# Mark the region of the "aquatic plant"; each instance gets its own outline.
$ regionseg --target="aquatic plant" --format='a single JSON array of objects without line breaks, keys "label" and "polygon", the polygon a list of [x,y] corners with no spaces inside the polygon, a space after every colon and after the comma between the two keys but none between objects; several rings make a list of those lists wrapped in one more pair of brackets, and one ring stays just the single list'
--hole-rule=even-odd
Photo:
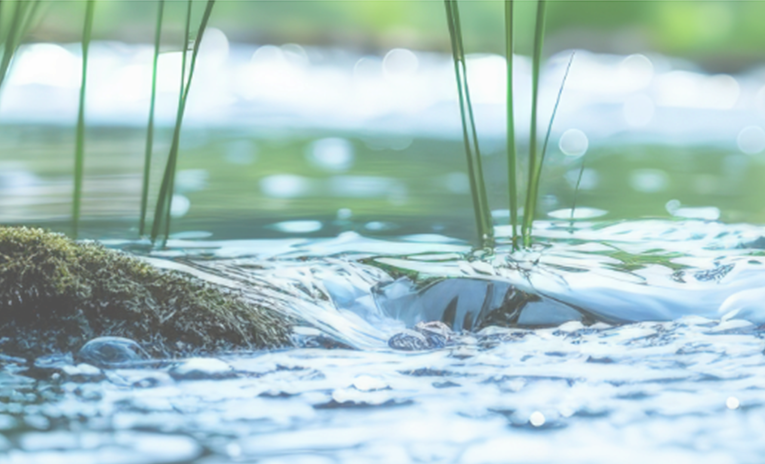
[{"label": "aquatic plant", "polygon": [[493,242],[493,226],[484,181],[479,145],[467,80],[467,73],[458,6],[456,0],[444,0],[453,56],[459,100],[460,111],[471,192],[480,247],[490,246]]},{"label": "aquatic plant", "polygon": [[514,4],[513,0],[505,0],[505,32],[507,85],[506,104],[507,132],[506,143],[508,170],[509,213],[512,230],[511,238],[513,251],[518,248],[518,219],[517,156],[514,123],[513,55],[514,51],[514,33],[513,14]]},{"label": "aquatic plant", "polygon": [[74,182],[72,219],[73,227],[72,233],[75,238],[78,236],[81,204],[84,162],[85,114],[85,105],[87,81],[88,56],[92,27],[95,3],[95,0],[87,0],[86,7],[82,39],[82,61],[81,82],[79,96],[79,101],[78,116],[76,130],[75,153]]},{"label": "aquatic plant", "polygon": [[540,68],[544,36],[546,5],[546,0],[538,0],[536,18],[532,62],[532,95],[529,143],[529,159],[527,193],[524,209],[522,233],[523,245],[527,247],[531,246],[531,232],[535,215],[539,180],[541,176],[542,164],[537,161],[537,124],[538,102]]},{"label": "aquatic plant", "polygon": [[289,342],[290,323],[288,318],[267,307],[254,306],[235,292],[222,289],[178,272],[160,270],[139,259],[94,243],[77,243],[62,235],[31,228],[0,228],[0,350],[6,354],[29,356],[76,350],[91,338],[108,335],[124,337],[138,341],[150,354],[163,357],[214,351],[282,346]]},{"label": "aquatic plant", "polygon": [[184,36],[184,45],[182,57],[182,68],[179,100],[170,152],[165,169],[155,210],[154,218],[151,235],[151,239],[153,243],[161,233],[166,241],[169,236],[172,200],[179,147],[180,135],[187,100],[192,81],[199,49],[215,0],[208,0],[205,7],[193,46],[188,74],[186,79],[186,64],[190,31],[190,27],[192,8],[192,0],[188,0]]},{"label": "aquatic plant", "polygon": [[[30,28],[32,23],[40,10],[41,0],[29,0],[27,1],[17,1],[13,3],[13,13],[7,29],[4,31],[0,31],[0,49],[2,52],[2,59],[0,62],[0,87],[5,80],[13,58],[19,47],[23,38]],[[4,4],[0,4],[0,13],[2,13]]]},{"label": "aquatic plant", "polygon": [[139,235],[143,236],[145,231],[145,225],[148,203],[148,198],[151,164],[153,147],[154,131],[154,123],[157,81],[157,74],[164,7],[164,0],[159,0],[154,45],[154,50],[152,66],[152,78],[150,104],[145,151],[144,168],[142,182],[141,202],[139,224]]}]

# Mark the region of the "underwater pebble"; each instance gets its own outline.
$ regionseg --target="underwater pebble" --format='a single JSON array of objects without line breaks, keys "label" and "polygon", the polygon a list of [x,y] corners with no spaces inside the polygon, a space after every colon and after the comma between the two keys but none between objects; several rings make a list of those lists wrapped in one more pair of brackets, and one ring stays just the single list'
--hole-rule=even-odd
[{"label": "underwater pebble", "polygon": [[425,350],[430,348],[430,344],[427,338],[420,333],[412,330],[406,330],[406,331],[396,334],[389,339],[388,344],[389,347],[397,350],[410,351],[418,351]]},{"label": "underwater pebble", "polygon": [[89,341],[80,349],[75,358],[77,361],[86,363],[101,367],[108,367],[136,362],[148,359],[148,355],[139,344],[132,340],[120,337],[100,337]]},{"label": "underwater pebble", "polygon": [[235,372],[230,365],[220,360],[212,358],[191,358],[172,368],[169,372],[170,376],[177,380],[192,380],[221,379],[235,376]]}]

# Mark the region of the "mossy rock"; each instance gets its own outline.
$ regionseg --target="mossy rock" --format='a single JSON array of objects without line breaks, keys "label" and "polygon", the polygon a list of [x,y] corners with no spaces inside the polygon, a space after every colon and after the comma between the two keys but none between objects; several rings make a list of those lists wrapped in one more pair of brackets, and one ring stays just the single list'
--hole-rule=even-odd
[{"label": "mossy rock", "polygon": [[119,336],[135,340],[153,356],[166,357],[244,349],[272,348],[288,344],[291,325],[288,317],[270,308],[255,306],[236,292],[214,286],[176,271],[160,270],[139,259],[94,243],[77,243],[61,235],[37,229],[0,227],[0,354],[30,357],[51,353],[75,351],[90,339],[101,336]]}]

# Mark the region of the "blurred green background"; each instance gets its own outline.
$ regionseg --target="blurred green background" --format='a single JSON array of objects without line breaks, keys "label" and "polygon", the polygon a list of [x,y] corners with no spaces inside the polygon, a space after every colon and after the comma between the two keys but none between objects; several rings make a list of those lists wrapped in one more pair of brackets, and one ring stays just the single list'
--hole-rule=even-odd
[{"label": "blurred green background", "polygon": [[[654,1],[567,0],[549,2],[546,47],[549,53],[565,49],[582,48],[597,52],[624,54],[651,51],[688,58],[715,72],[735,72],[763,58],[765,1],[714,1],[700,0]],[[399,45],[414,49],[448,51],[449,44],[442,1],[392,0],[368,1],[284,0],[276,1],[218,0],[210,25],[224,30],[232,42],[316,44],[369,52],[383,51]],[[100,0],[98,4],[93,38],[147,43],[152,40],[156,2],[128,0]],[[460,4],[463,14],[463,30],[468,51],[503,53],[503,1],[463,0]],[[30,41],[78,41],[81,33],[82,12],[78,1],[56,1],[49,4],[50,12],[30,36]],[[535,1],[517,0],[517,28],[518,52],[528,55],[531,44]],[[180,37],[184,0],[170,0],[167,16],[175,26],[175,38],[168,30],[167,41]]]}]

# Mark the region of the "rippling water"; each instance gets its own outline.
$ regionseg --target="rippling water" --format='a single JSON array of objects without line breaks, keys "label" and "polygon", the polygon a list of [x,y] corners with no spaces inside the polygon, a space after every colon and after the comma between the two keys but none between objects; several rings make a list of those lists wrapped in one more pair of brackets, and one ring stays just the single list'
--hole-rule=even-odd
[{"label": "rippling water", "polygon": [[[109,369],[74,363],[69,356],[38,359],[32,367],[17,359],[0,357],[0,463],[187,463],[256,462],[260,463],[555,462],[760,462],[765,446],[762,440],[765,379],[760,290],[763,228],[698,221],[647,221],[611,224],[539,224],[540,245],[525,254],[509,255],[503,244],[491,256],[475,253],[464,243],[437,236],[412,236],[383,241],[350,234],[327,240],[239,241],[172,241],[167,251],[149,254],[151,262],[195,273],[216,283],[244,288],[251,298],[266,298],[307,321],[294,338],[303,347],[271,352],[231,353],[216,358],[179,360]],[[405,351],[390,348],[387,340],[412,328],[419,318],[405,311],[393,312],[397,301],[423,305],[426,313],[443,317],[452,299],[437,298],[452,292],[458,295],[457,312],[488,304],[488,295],[504,285],[541,295],[543,303],[529,304],[508,325],[451,333],[441,348]],[[140,252],[142,243],[112,242],[113,246]]]}]

